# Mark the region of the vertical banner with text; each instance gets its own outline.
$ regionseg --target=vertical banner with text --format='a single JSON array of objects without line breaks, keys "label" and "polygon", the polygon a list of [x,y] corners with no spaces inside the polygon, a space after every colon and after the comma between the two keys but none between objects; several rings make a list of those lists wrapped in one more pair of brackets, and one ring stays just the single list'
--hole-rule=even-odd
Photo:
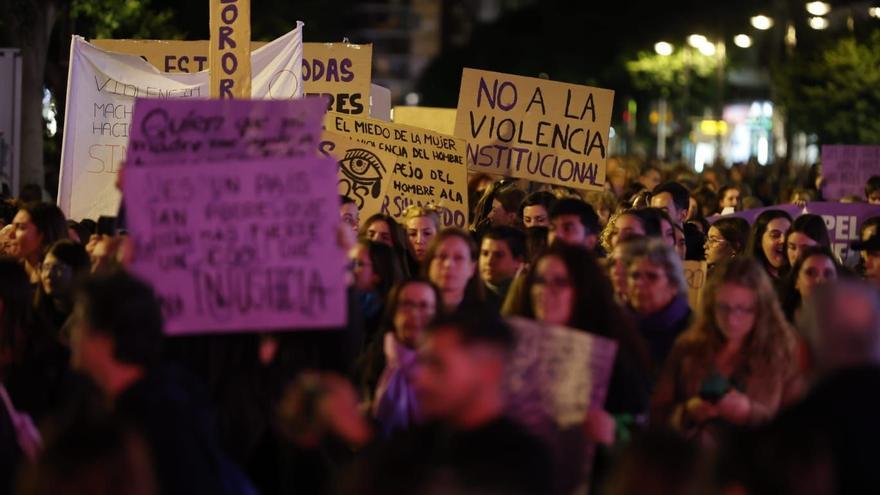
[{"label": "vertical banner with text", "polygon": [[604,184],[614,94],[611,90],[493,72],[465,68],[462,75],[455,127],[455,135],[467,141],[467,165],[471,171],[502,175],[579,189],[600,190]]},{"label": "vertical banner with text", "polygon": [[210,0],[210,18],[211,36],[209,52],[210,92],[211,97],[223,99],[250,99],[251,92],[250,42],[251,38],[250,15],[250,0]]}]

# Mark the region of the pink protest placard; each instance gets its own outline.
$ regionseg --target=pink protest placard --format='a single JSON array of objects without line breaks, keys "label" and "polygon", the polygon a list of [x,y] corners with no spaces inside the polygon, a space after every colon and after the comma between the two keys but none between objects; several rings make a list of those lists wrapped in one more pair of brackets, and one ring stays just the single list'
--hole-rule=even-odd
[{"label": "pink protest placard", "polygon": [[326,112],[326,101],[319,96],[293,100],[205,100],[185,99],[175,100],[138,98],[134,105],[126,163],[135,166],[158,164],[188,164],[275,157],[300,158],[315,156],[321,136],[323,119]]},{"label": "pink protest placard", "polygon": [[864,189],[866,181],[873,175],[880,175],[880,146],[856,145],[822,145],[822,172],[825,182],[823,189],[823,194],[826,200],[836,200],[849,195],[864,197]]},{"label": "pink protest placard", "polygon": [[123,196],[128,215],[129,232],[135,245],[135,260],[130,270],[153,285],[162,304],[168,334],[214,333],[248,331],[260,331],[343,326],[346,322],[345,254],[337,244],[338,206],[336,165],[332,159],[271,159],[202,164],[196,167],[132,167],[127,173]]}]

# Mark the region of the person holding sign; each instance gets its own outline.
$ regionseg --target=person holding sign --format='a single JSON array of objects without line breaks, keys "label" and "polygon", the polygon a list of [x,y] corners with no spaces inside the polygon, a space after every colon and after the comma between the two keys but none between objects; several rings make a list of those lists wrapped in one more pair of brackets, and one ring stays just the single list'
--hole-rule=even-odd
[{"label": "person holding sign", "polygon": [[759,263],[749,258],[735,258],[718,267],[707,285],[700,319],[677,340],[655,388],[651,406],[651,421],[659,426],[668,426],[707,443],[717,439],[717,435],[732,425],[752,426],[764,423],[773,417],[779,409],[797,399],[802,389],[802,378],[799,374],[795,334],[785,319],[769,279]]}]

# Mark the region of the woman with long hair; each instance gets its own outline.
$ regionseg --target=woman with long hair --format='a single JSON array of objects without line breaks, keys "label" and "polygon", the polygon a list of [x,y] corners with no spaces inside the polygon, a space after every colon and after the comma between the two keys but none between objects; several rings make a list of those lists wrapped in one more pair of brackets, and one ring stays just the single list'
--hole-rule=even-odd
[{"label": "woman with long hair", "polygon": [[783,406],[797,397],[803,387],[799,372],[795,335],[784,316],[769,278],[759,263],[752,259],[738,256],[718,266],[710,278],[704,293],[699,318],[676,342],[655,389],[651,409],[651,422],[672,427],[689,435],[707,434],[704,440],[712,440],[717,428],[731,425],[752,426],[766,422]]},{"label": "woman with long hair", "polygon": [[33,284],[39,283],[40,275],[40,267],[48,249],[58,240],[67,239],[69,235],[66,220],[60,209],[53,204],[40,202],[23,205],[16,214],[13,221],[14,229],[12,235],[14,255],[23,261]]},{"label": "woman with long hair", "polygon": [[448,228],[443,230],[435,237],[425,253],[422,269],[422,276],[436,285],[441,293],[443,310],[448,313],[482,304],[485,300],[483,284],[477,272],[477,265],[480,251],[468,232],[457,228]]},{"label": "woman with long hair", "polygon": [[804,247],[799,256],[795,261],[786,280],[782,303],[785,314],[789,321],[794,323],[803,301],[808,299],[816,286],[836,280],[842,269],[835,257],[827,246],[817,246]]},{"label": "woman with long hair", "polygon": [[781,210],[771,209],[761,213],[754,222],[746,251],[747,254],[757,260],[776,286],[784,277],[788,268],[788,262],[785,250],[785,235],[791,226],[792,220],[789,214]]},{"label": "woman with long hair", "polygon": [[795,219],[786,234],[785,239],[785,244],[789,266],[793,266],[801,253],[806,247],[819,246],[830,248],[831,244],[829,234],[825,222],[821,216],[813,214],[803,214]]},{"label": "woman with long hair", "polygon": [[359,233],[359,236],[368,240],[385,244],[392,248],[396,257],[400,260],[400,264],[404,271],[404,276],[408,277],[413,273],[417,272],[417,263],[408,246],[406,233],[401,225],[395,219],[388,215],[378,213],[369,217],[363,224]]},{"label": "woman with long hair", "polygon": [[385,244],[364,239],[360,239],[349,252],[355,292],[364,318],[364,328],[368,342],[377,329],[387,295],[393,285],[402,279],[402,270],[398,259],[394,254],[392,248]]},{"label": "woman with long hair", "polygon": [[747,245],[750,227],[746,220],[736,217],[725,217],[717,220],[709,228],[705,243],[705,254],[708,270],[712,270],[714,266],[726,260],[744,254]]}]

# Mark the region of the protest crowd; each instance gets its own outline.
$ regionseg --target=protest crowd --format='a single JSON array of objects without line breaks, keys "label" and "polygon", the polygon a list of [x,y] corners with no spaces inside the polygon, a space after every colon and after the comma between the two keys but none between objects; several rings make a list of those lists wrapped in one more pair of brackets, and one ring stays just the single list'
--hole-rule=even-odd
[{"label": "protest crowd", "polygon": [[[33,183],[0,204],[0,494],[377,494],[803,494],[870,493],[880,485],[877,459],[880,368],[880,175],[867,178],[858,194],[830,193],[830,161],[799,167],[785,161],[708,166],[698,174],[690,165],[605,153],[613,95],[605,90],[522,77],[465,69],[455,135],[334,111],[319,97],[254,100],[136,98],[123,82],[93,79],[78,68],[70,82],[110,100],[111,114],[81,116],[71,90],[65,136],[77,133],[72,119],[87,118],[78,142],[69,137],[57,206]],[[94,158],[86,139],[111,139],[91,118],[127,118],[123,172],[71,173],[79,153]],[[71,54],[105,58],[88,66],[120,73],[146,61],[100,50],[75,37]],[[289,46],[302,41],[298,30],[254,52],[254,96],[263,89],[256,75],[270,55],[301,66]],[[519,112],[520,121],[490,117],[499,111]],[[515,82],[524,98],[504,99]],[[514,133],[534,146],[513,147]]]}]

